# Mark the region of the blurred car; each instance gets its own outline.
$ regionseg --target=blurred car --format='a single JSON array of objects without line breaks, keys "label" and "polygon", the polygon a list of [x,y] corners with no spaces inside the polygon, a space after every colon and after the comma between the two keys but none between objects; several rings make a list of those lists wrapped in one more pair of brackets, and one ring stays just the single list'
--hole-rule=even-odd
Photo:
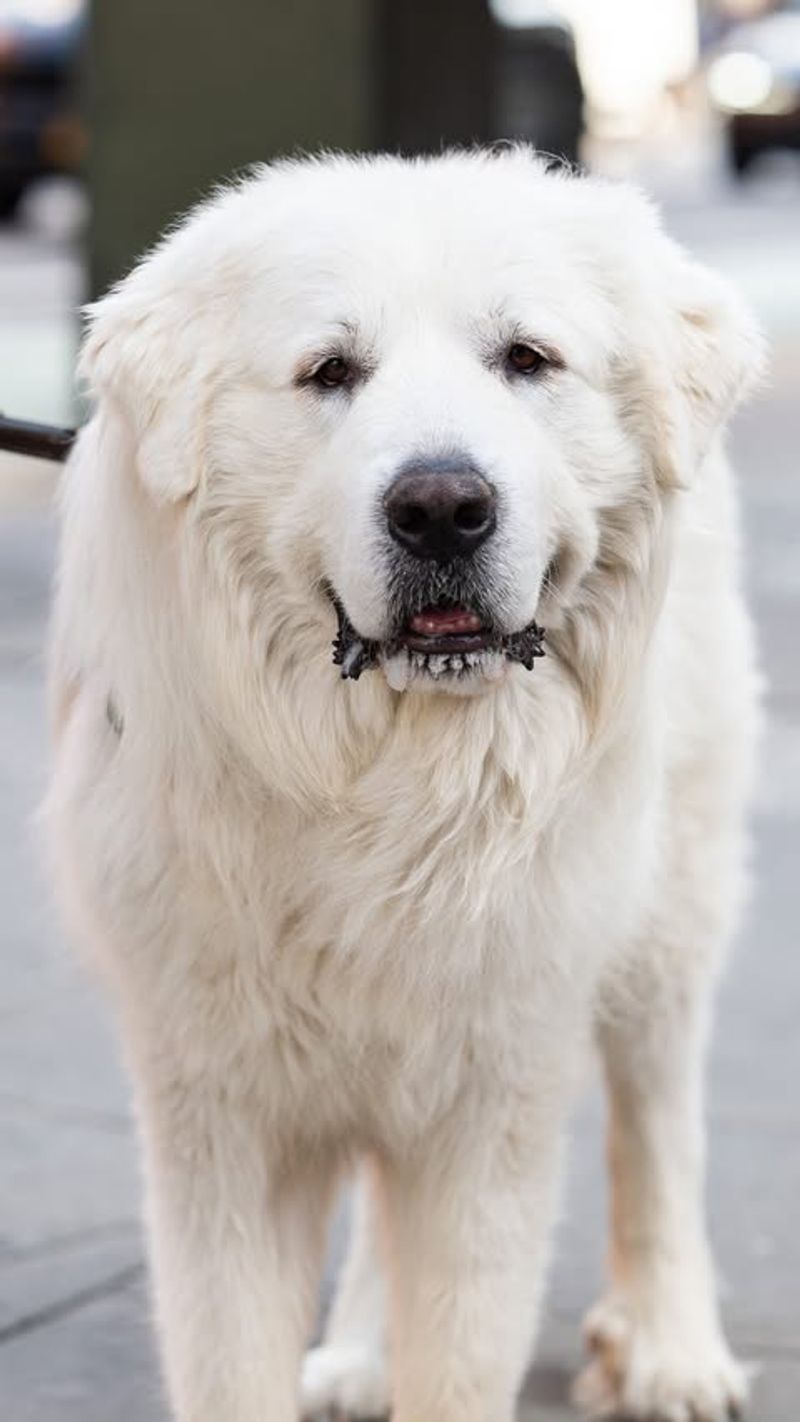
[{"label": "blurred car", "polygon": [[25,189],[35,179],[48,175],[78,172],[86,139],[77,106],[77,66],[85,28],[83,6],[76,0],[38,0],[0,0],[0,216],[11,216]]},{"label": "blurred car", "polygon": [[707,67],[707,86],[712,103],[724,117],[731,165],[737,174],[742,175],[758,155],[773,149],[800,149],[800,0],[788,0],[778,10],[731,29]]},{"label": "blurred car", "polygon": [[566,18],[551,5],[529,0],[517,10],[502,5],[494,8],[501,23],[498,87],[497,130],[503,138],[527,140],[543,152],[577,163],[584,124],[584,91],[576,54],[574,34]]}]

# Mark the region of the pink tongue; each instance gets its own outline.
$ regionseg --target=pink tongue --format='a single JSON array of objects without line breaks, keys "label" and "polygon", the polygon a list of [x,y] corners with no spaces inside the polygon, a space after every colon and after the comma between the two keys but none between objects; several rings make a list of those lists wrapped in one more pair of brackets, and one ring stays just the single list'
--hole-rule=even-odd
[{"label": "pink tongue", "polygon": [[463,609],[428,609],[411,617],[409,624],[410,630],[421,635],[430,636],[463,635],[481,632],[483,625],[479,617],[473,612]]}]

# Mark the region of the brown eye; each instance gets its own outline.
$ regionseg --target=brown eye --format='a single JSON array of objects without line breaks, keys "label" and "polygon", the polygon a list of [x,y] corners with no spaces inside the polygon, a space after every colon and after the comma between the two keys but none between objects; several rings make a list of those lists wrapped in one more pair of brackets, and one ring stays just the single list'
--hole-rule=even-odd
[{"label": "brown eye", "polygon": [[340,357],[330,357],[315,372],[313,378],[316,384],[327,389],[337,388],[351,384],[354,377],[354,369],[347,361]]},{"label": "brown eye", "polygon": [[516,373],[529,376],[538,373],[547,363],[545,356],[533,347],[524,343],[515,343],[508,348],[507,361],[511,370]]}]

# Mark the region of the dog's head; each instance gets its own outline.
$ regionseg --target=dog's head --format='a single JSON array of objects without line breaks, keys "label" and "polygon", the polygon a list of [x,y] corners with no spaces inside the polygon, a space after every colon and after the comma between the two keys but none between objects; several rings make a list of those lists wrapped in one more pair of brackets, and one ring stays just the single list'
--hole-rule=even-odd
[{"label": "dog's head", "polygon": [[624,526],[624,511],[690,483],[756,363],[753,331],[729,291],[664,237],[647,202],[624,187],[549,172],[520,149],[502,155],[456,155],[428,161],[327,159],[267,169],[201,208],[95,309],[82,367],[96,393],[128,428],[142,485],[154,501],[184,508],[187,524],[213,539],[237,588],[282,637],[313,624],[327,642],[339,617],[338,657],[346,673],[379,666],[395,689],[483,690],[540,651],[539,635],[568,615],[588,575],[608,553],[606,531]]}]

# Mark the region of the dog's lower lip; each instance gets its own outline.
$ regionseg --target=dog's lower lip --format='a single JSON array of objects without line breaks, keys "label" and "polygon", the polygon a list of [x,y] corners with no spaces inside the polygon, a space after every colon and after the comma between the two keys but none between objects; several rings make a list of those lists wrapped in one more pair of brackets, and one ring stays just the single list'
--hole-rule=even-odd
[{"label": "dog's lower lip", "polygon": [[399,639],[401,645],[412,651],[434,654],[463,653],[484,650],[489,646],[491,639],[487,632],[482,632],[436,636],[417,634],[406,630]]}]

